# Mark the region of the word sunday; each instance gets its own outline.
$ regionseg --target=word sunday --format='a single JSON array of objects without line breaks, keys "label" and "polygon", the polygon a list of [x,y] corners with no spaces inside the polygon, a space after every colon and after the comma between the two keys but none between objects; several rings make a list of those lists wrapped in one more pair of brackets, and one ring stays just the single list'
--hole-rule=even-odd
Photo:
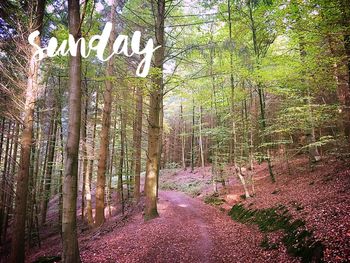
[{"label": "word sunday", "polygon": [[[95,35],[89,40],[87,48],[86,45],[86,41],[84,38],[80,38],[75,42],[73,35],[69,34],[68,40],[63,40],[58,48],[58,40],[54,37],[50,38],[47,47],[42,48],[35,43],[35,39],[40,34],[38,30],[31,33],[28,38],[29,43],[36,48],[36,52],[34,54],[34,59],[41,60],[45,57],[66,56],[69,52],[71,56],[76,56],[78,49],[78,44],[80,41],[80,52],[82,57],[87,58],[92,50],[96,51],[96,57],[102,61],[107,61],[115,55],[123,54],[128,57],[135,55],[143,55],[143,59],[139,63],[135,74],[140,77],[145,77],[148,75],[154,51],[161,47],[161,46],[154,47],[153,40],[149,39],[143,50],[140,50],[141,32],[139,31],[135,31],[131,40],[131,51],[129,54],[128,41],[128,36],[124,35],[118,35],[113,44],[113,52],[106,57],[104,57],[105,50],[112,30],[112,23],[107,22],[103,30],[101,35]],[[98,43],[94,44],[95,40]]]}]

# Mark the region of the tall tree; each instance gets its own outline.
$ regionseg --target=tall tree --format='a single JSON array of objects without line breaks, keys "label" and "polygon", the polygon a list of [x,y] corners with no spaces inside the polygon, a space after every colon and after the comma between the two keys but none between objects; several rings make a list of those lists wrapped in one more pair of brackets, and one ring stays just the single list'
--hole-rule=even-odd
[{"label": "tall tree", "polygon": [[160,163],[158,151],[159,151],[160,135],[160,126],[161,96],[163,96],[163,68],[165,47],[164,46],[165,42],[164,35],[165,9],[165,0],[151,0],[153,14],[155,17],[155,38],[156,46],[162,46],[156,50],[154,56],[154,67],[156,71],[152,79],[152,85],[150,93],[150,106],[148,120],[148,145],[146,169],[145,194],[146,195],[145,212],[145,219],[151,219],[158,216],[157,205],[157,183]]},{"label": "tall tree", "polygon": [[[17,183],[15,203],[15,214],[13,226],[12,241],[12,247],[10,259],[10,262],[24,262],[25,248],[25,228],[26,212],[28,189],[30,162],[33,134],[33,124],[35,104],[38,86],[38,75],[39,63],[34,56],[36,50],[33,46],[30,50],[28,65],[29,66],[26,93],[26,97],[23,120],[23,129],[21,137],[21,145],[20,166],[16,181]],[[32,9],[34,13],[30,15],[33,19],[30,23],[29,33],[37,30],[41,33],[43,26],[43,22],[46,0],[38,0],[36,1],[30,1]],[[40,46],[40,38],[39,36],[35,38],[35,43]]]},{"label": "tall tree", "polygon": [[[77,197],[78,165],[78,157],[80,136],[81,116],[81,97],[82,93],[81,88],[81,65],[80,40],[77,45],[77,49],[76,56],[69,56],[69,79],[68,83],[69,87],[69,108],[68,135],[66,145],[66,155],[64,175],[63,190],[62,232],[63,254],[63,262],[67,263],[80,262],[80,258],[77,235],[76,216],[77,206],[76,208]],[[79,0],[68,0],[69,33],[73,36],[76,42],[81,36],[81,24]]]},{"label": "tall tree", "polygon": [[[101,141],[100,142],[99,156],[97,176],[96,203],[95,225],[99,226],[104,223],[105,217],[104,213],[105,203],[105,191],[107,164],[109,149],[109,134],[111,119],[111,110],[113,98],[113,83],[111,79],[114,73],[114,59],[109,59],[107,63],[106,75],[107,79],[105,80],[106,88],[104,94],[103,93],[104,105],[102,119]],[[112,25],[112,31],[110,35],[108,47],[110,54],[113,50],[113,43],[116,37],[116,31],[115,27],[116,23],[116,12],[117,0],[112,0],[112,5],[111,9],[110,18]]]},{"label": "tall tree", "polygon": [[48,148],[47,167],[45,177],[45,182],[43,192],[43,196],[41,204],[41,224],[44,224],[46,220],[47,209],[48,203],[50,197],[51,189],[52,174],[54,163],[55,147],[56,143],[57,125],[57,113],[55,104],[54,102],[53,107],[54,109],[51,116],[49,137],[48,144]]},{"label": "tall tree", "polygon": [[143,102],[143,98],[142,89],[139,87],[137,87],[136,92],[135,114],[134,131],[133,135],[134,147],[134,174],[135,178],[134,183],[134,198],[136,203],[138,203],[140,198],[140,184],[141,162],[141,151],[142,129],[142,124]]}]

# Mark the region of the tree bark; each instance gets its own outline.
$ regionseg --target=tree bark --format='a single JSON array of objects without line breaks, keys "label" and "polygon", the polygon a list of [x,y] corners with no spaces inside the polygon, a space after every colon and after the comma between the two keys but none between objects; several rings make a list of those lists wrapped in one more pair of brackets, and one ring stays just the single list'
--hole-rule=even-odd
[{"label": "tree bark", "polygon": [[12,212],[12,205],[13,195],[11,192],[13,188],[14,190],[13,179],[14,175],[16,171],[17,161],[18,140],[19,130],[19,123],[16,122],[15,125],[14,144],[13,150],[12,154],[11,167],[8,180],[11,185],[9,183],[7,190],[9,194],[7,195],[5,211],[4,216],[4,225],[3,229],[4,229],[2,241],[4,242],[6,241],[7,233],[8,228],[9,216]]},{"label": "tree bark", "polygon": [[[257,39],[257,31],[256,33],[257,28],[255,20],[253,14],[253,2],[250,0],[248,2],[249,13],[249,17],[251,24],[252,37],[253,43],[254,52],[256,59],[256,63],[259,70],[259,68],[261,55],[258,42]],[[265,95],[264,88],[261,83],[258,83],[257,85],[260,107],[261,129],[261,133],[263,134],[267,128],[267,124],[265,110],[266,107],[265,102]],[[265,156],[267,163],[270,177],[272,182],[275,182],[276,180],[275,176],[273,172],[271,161],[269,150],[269,149],[268,145],[265,150],[265,152],[266,156]],[[262,144],[264,144],[266,139],[264,135],[262,135]]]},{"label": "tree bark", "polygon": [[164,46],[165,43],[164,38],[165,4],[165,0],[161,0],[155,1],[151,1],[153,12],[155,15],[155,38],[156,46],[162,46],[156,50],[154,56],[154,66],[157,70],[157,74],[152,77],[152,87],[150,93],[150,101],[148,133],[148,145],[146,169],[145,194],[146,195],[145,210],[145,219],[151,219],[158,216],[157,205],[157,182],[159,174],[159,153],[158,155],[160,139],[160,110],[161,98],[163,91],[163,78]]},{"label": "tree bark", "polygon": [[51,181],[53,166],[55,151],[56,138],[57,128],[57,122],[56,118],[57,118],[56,110],[55,108],[51,118],[51,129],[50,127],[51,134],[49,135],[48,148],[48,153],[47,166],[45,179],[45,183],[44,187],[43,196],[41,204],[41,222],[42,226],[44,224],[46,220],[47,208],[50,195],[51,187]]},{"label": "tree bark", "polygon": [[203,118],[203,108],[204,107],[200,106],[199,113],[200,114],[199,121],[199,144],[200,150],[201,162],[201,166],[203,170],[203,178],[204,176],[205,161],[204,157],[203,142],[202,128]]},{"label": "tree bark", "polygon": [[124,168],[125,148],[125,141],[126,123],[123,110],[121,105],[119,106],[120,116],[120,150],[119,161],[118,182],[118,188],[117,192],[118,196],[117,198],[119,203],[121,204],[122,210],[122,214],[124,214],[124,196],[123,175]]},{"label": "tree bark", "polygon": [[82,176],[83,180],[82,184],[81,203],[81,219],[84,220],[85,216],[85,203],[86,179],[86,175],[88,163],[87,152],[87,126],[88,108],[89,99],[87,83],[86,77],[86,73],[85,71],[84,84],[84,95],[83,93],[84,99],[84,110],[82,113],[82,125],[81,134],[83,161],[83,167]]},{"label": "tree bark", "polygon": [[10,162],[8,159],[9,155],[10,156],[12,146],[10,148],[10,144],[12,145],[10,138],[12,137],[11,134],[11,127],[12,125],[10,120],[8,123],[7,135],[6,137],[4,162],[2,174],[1,190],[0,201],[0,242],[2,238],[2,234],[4,229],[2,228],[4,220],[4,214],[6,206],[6,201],[5,201],[8,194],[7,190],[8,182],[8,169]]},{"label": "tree bark", "polygon": [[183,170],[186,170],[185,152],[185,126],[183,114],[183,107],[181,103],[180,109],[181,131],[181,139],[182,161],[182,166]]},{"label": "tree bark", "polygon": [[[14,262],[19,263],[24,262],[25,250],[25,228],[26,212],[28,188],[30,161],[33,133],[33,127],[34,111],[38,85],[37,82],[38,76],[39,62],[32,56],[36,53],[36,48],[32,47],[30,51],[29,66],[28,78],[26,92],[26,98],[24,112],[24,120],[23,124],[24,126],[21,139],[21,149],[20,166],[17,178],[17,187],[16,192],[14,218],[11,249],[10,262]],[[32,32],[36,30],[40,32],[42,31],[44,13],[46,0],[37,0],[36,13],[34,16],[33,27],[28,31]],[[40,36],[35,39],[35,44],[40,45]]]},{"label": "tree bark", "polygon": [[195,122],[195,112],[194,99],[193,99],[192,116],[192,126],[191,143],[191,173],[195,172],[194,171],[194,161],[195,157],[194,157],[195,135],[195,128],[194,130]]},{"label": "tree bark", "polygon": [[134,183],[134,198],[136,203],[138,203],[140,198],[140,184],[141,162],[141,150],[142,128],[142,122],[143,104],[143,100],[142,89],[139,87],[137,87],[136,92],[135,114],[134,135],[133,133],[134,140],[133,138],[134,144],[134,166],[135,164],[134,171],[135,180]]},{"label": "tree bark", "polygon": [[[112,88],[113,90],[113,84],[111,79],[114,73],[114,65],[113,67],[114,60],[110,59],[107,63],[106,75],[107,79],[105,82],[106,86],[106,89],[103,95],[104,101],[104,105],[102,119],[102,125],[99,155],[98,167],[97,176],[96,199],[96,204],[95,225],[99,226],[103,224],[105,220],[104,210],[105,206],[105,195],[106,173],[107,162],[109,150],[109,134],[111,119],[111,107],[113,99]],[[116,10],[116,0],[112,0],[112,7],[110,15],[112,26],[112,31],[110,35],[108,49],[111,54],[113,50],[113,42],[116,37],[115,20]]]},{"label": "tree bark", "polygon": [[[62,232],[63,254],[62,261],[65,263],[71,263],[80,262],[80,258],[77,235],[76,216],[77,206],[76,208],[77,196],[78,162],[79,143],[80,139],[81,113],[81,66],[80,41],[77,46],[78,51],[76,56],[70,56],[69,61],[69,109],[68,134],[66,146],[66,153],[64,177],[63,188],[63,204],[62,227]],[[81,37],[81,25],[79,0],[68,0],[69,33],[73,35],[75,42]]]},{"label": "tree bark", "polygon": [[94,155],[95,144],[96,130],[96,126],[98,110],[98,105],[99,95],[97,90],[96,95],[95,109],[94,116],[94,124],[93,126],[91,142],[89,144],[87,141],[87,148],[88,164],[85,176],[85,188],[86,210],[86,218],[89,226],[92,227],[93,225],[92,205],[91,194],[91,183],[93,171]]}]

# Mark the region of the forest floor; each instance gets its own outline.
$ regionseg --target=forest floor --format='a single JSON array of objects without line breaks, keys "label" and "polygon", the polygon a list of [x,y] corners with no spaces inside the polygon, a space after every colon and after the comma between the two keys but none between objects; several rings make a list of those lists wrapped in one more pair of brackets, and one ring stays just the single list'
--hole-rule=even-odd
[{"label": "forest floor", "polygon": [[[245,200],[241,197],[243,190],[237,179],[228,173],[228,185],[219,188],[220,195],[216,198],[221,201],[216,206],[203,203],[212,192],[210,167],[193,171],[177,169],[163,171],[160,180],[163,189],[159,192],[158,210],[160,217],[145,222],[142,215],[143,201],[137,206],[128,206],[124,216],[120,215],[117,207],[112,210],[112,215],[100,229],[89,229],[80,222],[78,232],[81,258],[83,262],[243,262],[300,262],[299,259],[288,255],[286,248],[282,243],[280,233],[269,233],[269,238],[279,245],[274,249],[265,249],[261,245],[265,235],[255,226],[236,222],[226,214],[234,204],[241,203],[251,208],[262,209],[281,204],[287,206],[293,217],[304,220],[308,229],[312,230],[314,237],[324,245],[324,261],[329,262],[350,262],[350,172],[348,160],[342,161],[331,159],[323,160],[310,170],[306,159],[297,159],[290,163],[289,169],[283,164],[275,167],[277,182],[272,184],[265,164],[256,166],[254,175],[256,196]],[[51,208],[47,225],[41,230],[42,242],[41,248],[33,248],[27,251],[27,262],[34,262],[38,257],[60,255],[61,251],[60,235],[58,234],[56,212]],[[49,204],[53,207],[57,206],[56,199]]]}]

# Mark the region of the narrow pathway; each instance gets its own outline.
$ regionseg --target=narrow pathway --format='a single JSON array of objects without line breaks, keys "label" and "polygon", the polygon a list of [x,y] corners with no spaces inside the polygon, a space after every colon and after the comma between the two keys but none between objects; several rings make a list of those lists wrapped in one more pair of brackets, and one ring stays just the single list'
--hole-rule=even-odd
[{"label": "narrow pathway", "polygon": [[[180,262],[188,263],[193,262],[203,263],[212,262],[228,262],[232,263],[239,262],[281,262],[277,256],[262,250],[259,246],[262,236],[258,230],[236,223],[223,213],[197,199],[192,198],[182,193],[171,191],[161,191],[158,206],[160,217],[144,223],[141,215],[136,217],[124,227],[116,228],[110,233],[81,244],[81,253],[83,262],[123,262],[127,263],[134,262],[167,262],[171,263]],[[284,255],[283,262],[287,261]]]}]

